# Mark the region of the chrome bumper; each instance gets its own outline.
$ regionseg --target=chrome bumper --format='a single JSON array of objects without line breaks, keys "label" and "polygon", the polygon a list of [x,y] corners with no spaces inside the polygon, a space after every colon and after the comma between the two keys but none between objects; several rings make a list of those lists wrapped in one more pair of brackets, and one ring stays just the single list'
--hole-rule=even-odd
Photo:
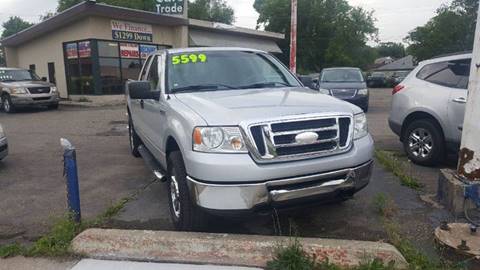
[{"label": "chrome bumper", "polygon": [[369,182],[373,166],[373,160],[367,163],[357,167],[344,169],[330,172],[269,181],[260,183],[246,184],[218,184],[204,183],[187,176],[188,183],[192,198],[199,207],[211,210],[224,210],[228,211],[241,210],[252,210],[259,206],[279,204],[300,199],[319,197],[329,195],[334,195],[343,191],[353,193],[365,187]]}]

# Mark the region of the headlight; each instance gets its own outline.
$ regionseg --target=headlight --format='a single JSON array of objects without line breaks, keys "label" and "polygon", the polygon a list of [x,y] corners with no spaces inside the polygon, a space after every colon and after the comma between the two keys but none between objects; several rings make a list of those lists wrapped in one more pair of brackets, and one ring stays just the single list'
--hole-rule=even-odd
[{"label": "headlight", "polygon": [[198,127],[194,129],[193,136],[193,150],[201,152],[224,153],[247,153],[246,146],[239,128],[237,127]]},{"label": "headlight", "polygon": [[27,94],[28,92],[26,88],[13,88],[12,90],[11,88],[11,93],[14,94]]},{"label": "headlight", "polygon": [[57,87],[53,86],[51,88],[51,92],[54,93],[56,93],[58,91]]},{"label": "headlight", "polygon": [[361,114],[356,114],[354,117],[355,128],[354,129],[354,139],[359,139],[367,135],[368,133],[368,127],[366,115],[363,113],[359,113]]},{"label": "headlight", "polygon": [[368,95],[368,89],[359,89],[357,94],[360,95],[364,95],[364,96]]},{"label": "headlight", "polygon": [[319,92],[323,94],[330,95],[330,90],[321,88],[320,87]]}]

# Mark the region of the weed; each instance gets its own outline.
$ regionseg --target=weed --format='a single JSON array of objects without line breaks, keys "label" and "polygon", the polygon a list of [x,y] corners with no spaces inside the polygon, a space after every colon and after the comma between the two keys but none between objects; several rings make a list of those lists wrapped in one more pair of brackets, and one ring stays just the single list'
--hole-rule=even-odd
[{"label": "weed", "polygon": [[417,179],[410,174],[406,173],[407,169],[402,161],[398,159],[395,154],[387,151],[380,150],[376,150],[375,155],[378,161],[387,169],[392,172],[395,176],[399,177],[402,185],[416,190],[423,188],[423,185],[417,181]]},{"label": "weed", "polygon": [[381,193],[377,193],[379,194],[376,194],[373,200],[373,205],[376,211],[383,217],[389,218],[393,216],[396,212],[396,208],[395,204],[392,199],[388,198],[385,194]]},{"label": "weed", "polygon": [[79,102],[93,102],[91,100],[86,97],[81,97],[76,101]]},{"label": "weed", "polygon": [[16,244],[12,244],[1,246],[0,247],[0,258],[4,258],[9,257],[20,255],[25,253],[25,249],[22,245],[15,243]]}]

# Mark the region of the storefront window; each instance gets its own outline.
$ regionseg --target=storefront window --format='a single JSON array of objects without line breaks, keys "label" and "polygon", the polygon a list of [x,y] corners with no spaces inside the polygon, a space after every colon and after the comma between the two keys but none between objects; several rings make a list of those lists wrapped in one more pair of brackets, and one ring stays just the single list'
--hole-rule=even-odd
[{"label": "storefront window", "polygon": [[119,57],[119,52],[118,43],[116,42],[109,42],[99,41],[98,44],[99,57]]},{"label": "storefront window", "polygon": [[101,85],[103,94],[123,94],[123,84],[121,79],[120,66],[120,60],[117,58],[99,58],[100,73]]}]

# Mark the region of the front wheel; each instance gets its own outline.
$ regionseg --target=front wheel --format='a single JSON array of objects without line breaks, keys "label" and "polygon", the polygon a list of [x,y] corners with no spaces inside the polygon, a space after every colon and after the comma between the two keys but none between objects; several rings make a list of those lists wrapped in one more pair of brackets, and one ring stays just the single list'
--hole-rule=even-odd
[{"label": "front wheel", "polygon": [[11,99],[9,95],[3,95],[2,98],[2,104],[3,110],[7,113],[13,113],[15,110],[15,108],[13,104],[12,103]]},{"label": "front wheel", "polygon": [[129,142],[130,150],[132,155],[137,158],[141,157],[140,153],[138,150],[142,143],[140,138],[136,132],[134,128],[132,120],[130,116],[129,117],[128,122]]},{"label": "front wheel", "polygon": [[168,158],[168,191],[170,214],[172,222],[177,230],[188,231],[196,231],[201,230],[206,223],[207,216],[203,211],[196,206],[194,202],[192,202],[187,184],[187,178],[186,171],[181,153],[178,151],[173,151]]},{"label": "front wheel", "polygon": [[417,120],[409,124],[404,134],[403,142],[405,151],[412,162],[421,165],[429,166],[438,164],[443,160],[445,151],[445,143],[441,129],[437,124],[427,119],[420,119],[422,120]]}]

